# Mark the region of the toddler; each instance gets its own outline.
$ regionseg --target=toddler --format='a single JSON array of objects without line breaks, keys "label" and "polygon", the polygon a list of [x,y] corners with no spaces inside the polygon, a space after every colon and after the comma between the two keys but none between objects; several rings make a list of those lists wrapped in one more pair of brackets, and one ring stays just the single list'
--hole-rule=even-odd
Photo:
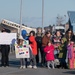
[{"label": "toddler", "polygon": [[54,47],[52,43],[50,42],[52,41],[49,41],[47,46],[44,48],[44,53],[45,51],[46,55],[47,66],[50,70],[51,66],[54,70],[54,58],[55,60],[54,55]]}]

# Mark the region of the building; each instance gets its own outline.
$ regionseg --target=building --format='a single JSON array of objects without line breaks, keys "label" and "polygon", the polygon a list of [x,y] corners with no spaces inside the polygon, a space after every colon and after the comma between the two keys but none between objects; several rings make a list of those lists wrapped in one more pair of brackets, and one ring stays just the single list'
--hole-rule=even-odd
[{"label": "building", "polygon": [[32,30],[36,32],[36,28],[32,28],[22,25],[22,28],[20,25],[20,24],[15,23],[11,21],[4,19],[1,21],[0,28],[1,31],[4,27],[5,28],[9,30],[14,33],[19,33],[20,31],[20,26],[21,28],[21,30],[26,30],[28,34],[31,30]]},{"label": "building", "polygon": [[65,33],[69,28],[69,23],[66,23],[65,26]]},{"label": "building", "polygon": [[74,33],[75,33],[75,11],[68,11],[69,21],[69,28],[72,28]]}]

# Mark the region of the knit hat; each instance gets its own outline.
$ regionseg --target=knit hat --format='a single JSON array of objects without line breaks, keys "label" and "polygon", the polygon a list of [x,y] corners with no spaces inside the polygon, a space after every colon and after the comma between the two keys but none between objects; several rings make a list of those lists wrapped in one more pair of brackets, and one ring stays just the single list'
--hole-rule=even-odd
[{"label": "knit hat", "polygon": [[62,39],[65,43],[67,40],[64,36]]}]

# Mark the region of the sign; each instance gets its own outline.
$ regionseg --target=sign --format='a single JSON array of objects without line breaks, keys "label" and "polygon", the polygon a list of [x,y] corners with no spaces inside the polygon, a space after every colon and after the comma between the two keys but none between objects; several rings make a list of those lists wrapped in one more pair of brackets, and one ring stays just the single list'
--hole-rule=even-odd
[{"label": "sign", "polygon": [[28,40],[24,40],[23,45],[29,45],[29,41]]},{"label": "sign", "polygon": [[16,38],[16,35],[18,34],[14,33],[0,33],[0,44],[3,45],[1,44],[6,44],[10,45],[11,44],[15,44],[17,36]]},{"label": "sign", "polygon": [[21,48],[17,45],[15,45],[15,48],[16,58],[30,58],[29,49],[30,48],[24,47]]}]

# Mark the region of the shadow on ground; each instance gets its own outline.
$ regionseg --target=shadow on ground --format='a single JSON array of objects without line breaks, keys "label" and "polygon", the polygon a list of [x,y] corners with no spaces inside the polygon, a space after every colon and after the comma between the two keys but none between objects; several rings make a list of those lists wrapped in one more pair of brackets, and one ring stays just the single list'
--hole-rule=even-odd
[{"label": "shadow on ground", "polygon": [[69,71],[63,72],[64,74],[75,75],[75,70],[71,70]]},{"label": "shadow on ground", "polygon": [[[11,60],[10,62],[9,60],[9,65],[13,67],[19,67],[20,65],[20,60]],[[43,67],[40,62],[39,64],[38,62],[37,67]],[[25,60],[26,64],[26,68],[27,66],[28,64],[29,66],[29,62],[27,62],[27,60]]]},{"label": "shadow on ground", "polygon": [[14,61],[14,60],[10,61],[9,60],[9,65],[13,67],[19,67],[20,65],[20,61],[19,60],[15,61],[17,60]]}]

